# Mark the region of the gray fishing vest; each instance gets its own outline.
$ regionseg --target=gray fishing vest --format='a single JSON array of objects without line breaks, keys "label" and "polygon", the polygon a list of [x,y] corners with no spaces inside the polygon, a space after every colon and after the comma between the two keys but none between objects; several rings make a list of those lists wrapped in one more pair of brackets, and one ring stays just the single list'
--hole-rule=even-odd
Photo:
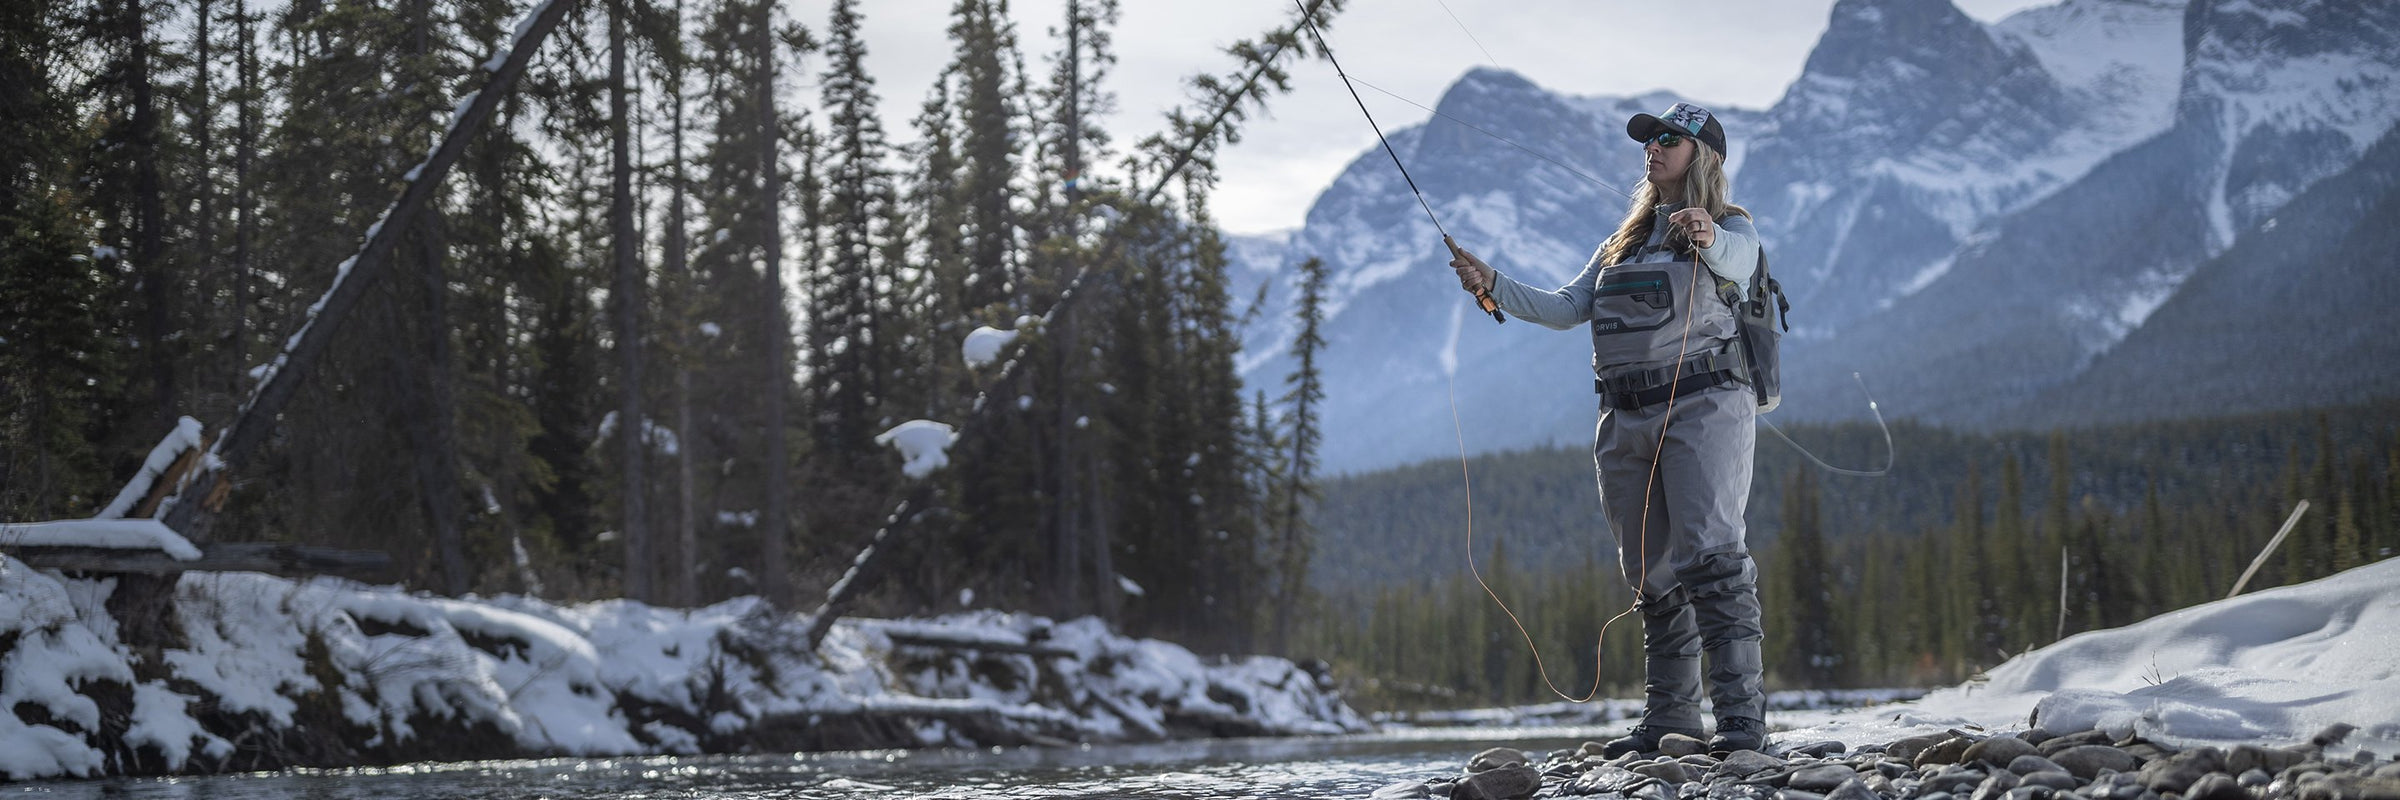
[{"label": "gray fishing vest", "polygon": [[1683,364],[1682,375],[1699,375],[1739,366],[1738,355],[1727,351],[1739,328],[1731,309],[1718,295],[1718,278],[1697,261],[1640,261],[1644,257],[1664,250],[1653,246],[1601,271],[1594,294],[1592,313],[1594,369],[1604,391],[1641,391],[1676,378],[1667,373],[1654,380],[1634,380],[1644,373],[1673,372],[1680,354]]}]

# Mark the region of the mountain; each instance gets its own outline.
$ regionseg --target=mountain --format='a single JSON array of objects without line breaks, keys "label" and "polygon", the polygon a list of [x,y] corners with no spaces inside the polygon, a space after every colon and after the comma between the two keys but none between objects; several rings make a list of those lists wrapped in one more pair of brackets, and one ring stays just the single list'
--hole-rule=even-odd
[{"label": "mountain", "polygon": [[[2092,420],[2060,395],[2132,332],[2160,319],[2156,316],[2195,272],[2244,237],[2258,235],[2275,212],[2313,183],[2358,167],[2360,154],[2400,118],[2393,81],[2400,76],[2400,5],[2197,0],[2184,12],[2185,61],[2169,128],[2106,157],[2087,173],[2026,205],[1984,222],[1950,258],[1951,268],[1913,295],[1826,337],[1787,348],[1786,389],[1798,416],[1842,416],[1852,371],[1874,378],[1887,412],[1960,426],[2058,426]],[[2187,339],[2150,348],[2149,375],[2174,377],[2201,369],[2214,355]],[[2202,324],[2263,331],[2287,329],[2282,312],[2259,305],[2218,305]],[[2120,420],[2170,416],[2177,412],[2133,394],[2103,416]],[[2284,250],[2255,254],[2270,275],[2309,271],[2298,253]],[[2352,193],[2327,204],[2372,203],[2374,180],[2349,182]],[[2289,408],[2290,402],[2215,405],[2210,412]],[[2296,399],[2304,405],[2359,402],[2365,395]],[[2199,313],[2201,304],[2182,303],[2176,314]]]},{"label": "mountain", "polygon": [[[2385,193],[2368,150],[2400,117],[2400,4],[2270,0],[2067,0],[1983,25],[1944,2],[1839,0],[1801,75],[1767,111],[1717,108],[1730,136],[1736,200],[1754,212],[1793,307],[1785,349],[1786,419],[1845,419],[1867,414],[1851,374],[1863,375],[1886,413],[1965,427],[2029,427],[2362,401],[2390,381],[2298,381],[2343,389],[2329,398],[2286,392],[2239,407],[2167,400],[2108,384],[2227,369],[2224,346],[2207,352],[2141,329],[2293,330],[2294,309],[2240,304],[2234,275],[2311,277],[2369,302],[2400,299],[2362,274],[2392,261],[2369,250]],[[1484,321],[1456,289],[1436,232],[1379,148],[1363,152],[1318,198],[1303,228],[1240,259],[1274,288],[1246,343],[1245,380],[1276,395],[1288,367],[1290,264],[1318,255],[1331,266],[1324,463],[1331,472],[1356,471],[1469,452],[1588,441],[1596,407],[1588,391],[1588,337]],[[1476,69],[1443,96],[1440,111],[1542,153],[1545,159],[1440,116],[1392,137],[1449,233],[1503,271],[1532,285],[1558,285],[1574,275],[1624,212],[1639,153],[1621,135],[1624,118],[1683,99],[1667,95],[1565,98],[1503,71]],[[2352,248],[2267,246],[2285,207],[2306,194],[2323,237],[2363,236]],[[2309,329],[2333,354],[2306,362],[2360,366],[2358,341]],[[2267,237],[2236,265],[2223,258],[2249,237]],[[2350,272],[2307,271],[2304,252]],[[2108,401],[2079,401],[2076,392],[2107,387]]]}]

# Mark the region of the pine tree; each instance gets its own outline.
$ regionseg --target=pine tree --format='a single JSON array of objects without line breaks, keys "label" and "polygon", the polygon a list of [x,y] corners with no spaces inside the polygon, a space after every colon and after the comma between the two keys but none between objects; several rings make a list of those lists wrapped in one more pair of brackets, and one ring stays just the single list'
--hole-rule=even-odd
[{"label": "pine tree", "polygon": [[1316,360],[1326,345],[1321,332],[1326,272],[1322,259],[1310,258],[1300,265],[1301,296],[1295,312],[1299,330],[1290,351],[1296,367],[1285,377],[1288,390],[1282,400],[1288,411],[1290,457],[1285,470],[1286,485],[1278,498],[1283,507],[1273,529],[1279,540],[1274,564],[1279,584],[1276,591],[1273,639],[1275,652],[1290,653],[1291,615],[1297,611],[1305,583],[1315,530],[1305,522],[1307,507],[1321,495],[1314,481],[1321,434],[1316,416],[1325,396]]},{"label": "pine tree", "polygon": [[610,0],[606,4],[607,25],[610,176],[609,234],[612,274],[609,301],[617,360],[617,422],[619,534],[622,542],[624,596],[634,600],[656,601],[654,585],[656,563],[646,501],[648,489],[646,441],[652,428],[643,395],[644,323],[648,278],[639,253],[640,243],[634,220],[631,91],[627,52],[629,44],[627,0]]},{"label": "pine tree", "polygon": [[113,488],[103,441],[113,416],[106,399],[117,393],[122,338],[111,335],[113,276],[93,262],[90,224],[80,209],[86,201],[77,187],[78,155],[83,148],[68,71],[55,55],[66,52],[74,34],[60,9],[51,4],[12,3],[0,15],[0,36],[11,44],[0,50],[0,517],[23,520],[87,515],[105,501]]},{"label": "pine tree", "polygon": [[857,476],[871,457],[881,398],[876,394],[883,377],[874,349],[887,345],[874,312],[875,295],[888,287],[888,270],[876,246],[876,228],[884,217],[886,144],[877,113],[873,79],[865,71],[866,48],[859,34],[857,0],[837,0],[827,28],[828,65],[820,77],[823,106],[827,111],[824,218],[828,239],[823,274],[811,276],[813,303],[808,332],[813,441],[833,476]]}]

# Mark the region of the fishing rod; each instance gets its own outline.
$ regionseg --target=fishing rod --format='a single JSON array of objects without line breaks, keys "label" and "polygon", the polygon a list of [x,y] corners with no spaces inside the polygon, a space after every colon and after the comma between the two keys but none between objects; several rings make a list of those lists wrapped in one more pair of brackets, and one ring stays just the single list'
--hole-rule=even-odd
[{"label": "fishing rod", "polygon": [[[1366,118],[1386,153],[1394,163],[1454,258],[1464,258],[1464,253],[1447,232],[1406,169],[1404,164],[1366,107],[1313,20],[1313,15],[1297,0],[1293,0],[1301,12],[1303,24],[1307,27],[1327,59],[1334,67],[1361,112]],[[1503,323],[1507,320],[1485,288],[1472,289],[1478,306],[1494,318],[1496,323]]]},{"label": "fishing rod", "polygon": [[[1634,199],[1631,193],[1544,152],[1472,123],[1423,104],[1363,79],[1351,78],[1350,81],[1417,108],[1434,116],[1515,148],[1527,154],[1558,167],[1587,182],[1629,200]],[[1757,418],[1776,436],[1781,439],[1812,463],[1828,472],[1841,475],[1863,477],[1885,477],[1896,462],[1896,451],[1888,424],[1880,414],[1879,405],[1859,374],[1854,372],[1853,376],[1886,445],[1886,458],[1883,466],[1869,470],[1849,469],[1830,464],[1800,444],[1764,415]]]}]

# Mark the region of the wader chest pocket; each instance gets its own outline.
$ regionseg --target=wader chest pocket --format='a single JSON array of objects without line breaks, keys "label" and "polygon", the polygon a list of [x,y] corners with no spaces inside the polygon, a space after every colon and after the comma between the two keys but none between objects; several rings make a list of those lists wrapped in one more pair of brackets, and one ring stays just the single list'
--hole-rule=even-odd
[{"label": "wader chest pocket", "polygon": [[1662,270],[1612,271],[1604,275],[1595,297],[1594,319],[1596,331],[1604,333],[1632,332],[1654,330],[1674,319],[1674,289],[1669,272]]}]

